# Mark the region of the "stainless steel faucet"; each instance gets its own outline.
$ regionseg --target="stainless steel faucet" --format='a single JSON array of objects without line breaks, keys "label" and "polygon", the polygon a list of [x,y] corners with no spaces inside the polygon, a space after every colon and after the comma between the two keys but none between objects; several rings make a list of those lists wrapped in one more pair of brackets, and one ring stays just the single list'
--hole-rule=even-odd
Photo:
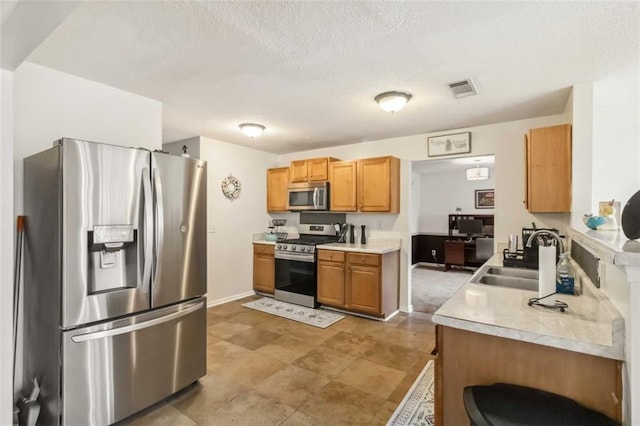
[{"label": "stainless steel faucet", "polygon": [[534,238],[538,236],[543,234],[547,236],[549,236],[555,239],[560,248],[560,254],[564,253],[564,245],[562,241],[562,240],[558,234],[554,232],[549,230],[542,229],[534,232],[530,235],[526,243],[526,247],[531,247],[532,242]]}]

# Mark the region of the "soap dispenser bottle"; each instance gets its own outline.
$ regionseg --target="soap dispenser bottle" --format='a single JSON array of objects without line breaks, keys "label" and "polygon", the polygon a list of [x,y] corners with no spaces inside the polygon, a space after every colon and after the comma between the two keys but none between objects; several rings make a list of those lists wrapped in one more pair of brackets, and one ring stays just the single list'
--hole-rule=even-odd
[{"label": "soap dispenser bottle", "polygon": [[367,241],[366,238],[366,233],[365,229],[366,227],[365,225],[361,225],[361,236],[360,243],[363,245],[365,245]]}]

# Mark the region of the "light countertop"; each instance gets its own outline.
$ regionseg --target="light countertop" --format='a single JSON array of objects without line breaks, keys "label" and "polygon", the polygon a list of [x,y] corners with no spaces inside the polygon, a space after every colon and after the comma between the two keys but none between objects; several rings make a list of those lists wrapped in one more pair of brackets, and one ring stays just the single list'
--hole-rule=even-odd
[{"label": "light countertop", "polygon": [[[433,322],[443,325],[475,332],[529,342],[562,349],[620,360],[624,359],[624,319],[608,299],[596,288],[576,263],[572,262],[576,272],[576,279],[581,278],[584,291],[581,296],[556,294],[555,298],[568,304],[569,308],[563,313],[557,310],[528,306],[528,300],[533,297],[537,297],[537,292],[467,282],[433,315]],[[486,263],[495,266],[502,266],[502,254],[496,254]]]},{"label": "light countertop", "polygon": [[378,254],[384,254],[400,250],[400,239],[371,239],[364,245],[357,243],[353,244],[347,243],[334,243],[318,245],[316,249],[324,249],[342,251],[358,252]]}]

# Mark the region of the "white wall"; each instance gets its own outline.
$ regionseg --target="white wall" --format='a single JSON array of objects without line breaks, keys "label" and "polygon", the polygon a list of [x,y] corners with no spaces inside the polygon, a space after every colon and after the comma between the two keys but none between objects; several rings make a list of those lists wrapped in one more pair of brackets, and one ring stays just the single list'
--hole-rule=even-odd
[{"label": "white wall", "polygon": [[63,137],[67,137],[124,146],[143,147],[150,149],[160,149],[162,145],[162,104],[157,101],[31,63],[25,62],[14,72],[15,146],[15,212],[22,212],[22,162],[23,158],[51,147],[53,141]]},{"label": "white wall", "polygon": [[582,216],[586,213],[595,213],[592,209],[592,184],[593,178],[592,174],[593,136],[593,82],[574,85],[570,98],[572,106],[573,123],[572,130],[572,206],[571,223],[581,223]]},{"label": "white wall", "polygon": [[1,69],[0,102],[0,197],[1,201],[0,216],[0,291],[3,295],[0,299],[0,424],[4,425],[11,424],[12,420],[13,401],[12,372],[13,347],[12,343],[13,309],[13,259],[14,243],[13,182],[13,73]]},{"label": "white wall", "polygon": [[[252,292],[252,234],[265,232],[271,218],[266,211],[266,169],[277,166],[277,157],[273,154],[203,137],[200,137],[201,159],[207,161],[208,185],[207,205],[208,241],[207,247],[208,269],[208,305],[221,303]],[[238,199],[228,200],[221,191],[221,181],[230,174],[239,179],[241,183],[241,194]]]},{"label": "white wall", "polygon": [[456,208],[460,206],[462,214],[494,214],[494,209],[475,209],[475,191],[481,189],[494,189],[493,169],[490,169],[490,178],[482,181],[467,181],[464,171],[441,173],[426,173],[421,175],[421,183],[422,189],[420,198],[421,202],[417,206],[419,218],[419,232],[435,232],[444,233],[448,232],[448,215],[456,213]]},{"label": "white wall", "polygon": [[420,231],[420,210],[422,194],[422,175],[418,173],[412,172],[411,175],[411,189],[410,194],[412,202],[412,208],[410,209],[409,232],[412,234],[416,233]]},{"label": "white wall", "polygon": [[638,131],[638,122],[640,117],[638,92],[639,88],[638,66],[627,68],[606,79],[594,83],[593,90],[593,149],[592,212],[597,213],[598,202],[614,199],[621,201],[623,206],[634,193],[640,190],[640,139]]}]

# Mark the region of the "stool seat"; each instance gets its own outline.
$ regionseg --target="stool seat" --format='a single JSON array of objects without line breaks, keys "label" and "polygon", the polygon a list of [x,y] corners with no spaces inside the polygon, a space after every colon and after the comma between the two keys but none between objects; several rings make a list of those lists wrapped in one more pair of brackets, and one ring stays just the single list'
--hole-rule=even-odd
[{"label": "stool seat", "polygon": [[536,389],[510,384],[497,383],[489,386],[479,385],[464,387],[463,398],[466,411],[472,426],[554,425],[572,426],[595,425],[618,425],[620,424],[602,414],[582,406],[570,398]]}]

